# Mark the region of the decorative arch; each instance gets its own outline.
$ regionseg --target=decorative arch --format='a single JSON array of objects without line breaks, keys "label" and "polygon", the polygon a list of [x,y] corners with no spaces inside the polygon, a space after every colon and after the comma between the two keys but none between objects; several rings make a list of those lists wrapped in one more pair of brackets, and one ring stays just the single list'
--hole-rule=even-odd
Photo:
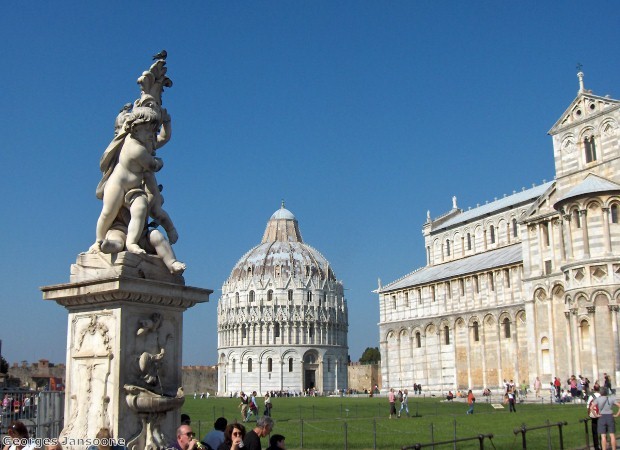
[{"label": "decorative arch", "polygon": [[603,202],[601,199],[597,198],[590,198],[585,201],[584,205],[585,209],[592,209],[596,208],[598,209],[602,207],[603,206]]},{"label": "decorative arch", "polygon": [[534,290],[534,301],[539,302],[544,302],[551,299],[547,296],[547,292],[545,288],[541,286],[542,287],[535,287]]},{"label": "decorative arch", "polygon": [[494,326],[496,323],[496,319],[494,315],[490,313],[484,316],[483,322],[485,326]]},{"label": "decorative arch", "polygon": [[608,292],[607,292],[603,290],[598,290],[594,292],[593,292],[591,296],[591,301],[594,306],[607,306],[611,304],[611,297]]},{"label": "decorative arch", "polygon": [[616,132],[618,125],[615,119],[611,118],[606,118],[608,119],[603,120],[600,125],[598,131],[600,135],[605,136],[613,136]]},{"label": "decorative arch", "polygon": [[561,282],[556,281],[552,286],[550,291],[552,296],[557,298],[561,298],[564,294],[565,291],[564,286]]}]

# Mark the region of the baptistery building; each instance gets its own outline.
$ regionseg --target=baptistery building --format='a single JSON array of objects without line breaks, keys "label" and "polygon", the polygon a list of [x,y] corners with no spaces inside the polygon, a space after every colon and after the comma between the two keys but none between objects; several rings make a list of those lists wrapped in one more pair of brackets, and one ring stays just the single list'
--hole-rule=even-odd
[{"label": "baptistery building", "polygon": [[311,389],[324,393],[347,388],[348,341],[348,311],[342,282],[338,281],[330,264],[318,250],[304,243],[295,216],[282,205],[268,221],[261,243],[242,256],[223,285],[218,307],[218,395],[225,395],[240,391],[263,393],[270,391],[300,392]]},{"label": "baptistery building", "polygon": [[378,289],[380,318],[379,324],[383,387],[408,387],[417,382],[432,390],[497,388],[507,380],[532,385],[537,377],[546,385],[556,376],[563,380],[574,374],[598,381],[608,372],[616,386],[620,377],[620,336],[619,332],[620,276],[620,101],[584,89],[583,74],[579,73],[579,92],[550,130],[555,167],[550,181],[468,210],[459,209],[454,198],[452,209],[434,219],[429,215],[422,226],[426,265]]}]

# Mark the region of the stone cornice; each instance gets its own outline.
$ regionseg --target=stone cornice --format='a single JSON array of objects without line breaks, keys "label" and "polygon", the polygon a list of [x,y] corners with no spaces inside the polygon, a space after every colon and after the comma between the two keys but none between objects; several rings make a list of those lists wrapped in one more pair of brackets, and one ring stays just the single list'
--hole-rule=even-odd
[{"label": "stone cornice", "polygon": [[117,277],[105,279],[45,286],[40,288],[43,293],[43,300],[52,300],[69,309],[78,309],[82,306],[97,304],[105,305],[113,303],[138,303],[182,309],[186,309],[200,303],[207,302],[213,290],[129,277]]}]

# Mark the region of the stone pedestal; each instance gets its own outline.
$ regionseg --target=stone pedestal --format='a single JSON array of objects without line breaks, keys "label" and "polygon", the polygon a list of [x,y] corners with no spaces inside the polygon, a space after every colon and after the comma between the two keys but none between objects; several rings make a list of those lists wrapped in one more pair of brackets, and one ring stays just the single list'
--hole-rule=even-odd
[{"label": "stone pedestal", "polygon": [[158,257],[149,255],[137,255],[123,252],[115,255],[83,253],[72,267],[71,283],[42,287],[44,299],[55,301],[69,310],[67,340],[65,422],[61,437],[67,441],[63,448],[85,448],[83,439],[93,439],[102,427],[110,428],[113,438],[124,438],[129,449],[159,449],[174,438],[180,415],[178,411],[184,400],[181,384],[183,311],[198,303],[208,301],[211,290],[185,286],[181,275],[171,275]]}]

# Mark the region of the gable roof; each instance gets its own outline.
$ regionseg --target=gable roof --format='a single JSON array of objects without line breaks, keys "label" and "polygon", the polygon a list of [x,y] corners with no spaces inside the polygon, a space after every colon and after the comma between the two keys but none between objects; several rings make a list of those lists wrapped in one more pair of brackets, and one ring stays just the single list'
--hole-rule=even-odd
[{"label": "gable roof", "polygon": [[556,201],[555,206],[564,202],[569,199],[584,195],[616,191],[620,191],[620,185],[609,180],[589,172],[585,179],[571,189],[559,199]]},{"label": "gable roof", "polygon": [[539,197],[546,192],[549,187],[555,182],[551,181],[511,195],[473,209],[466,211],[451,218],[440,225],[437,229],[433,229],[432,234],[439,230],[443,230],[455,225],[469,222],[504,209],[525,203]]},{"label": "gable roof", "polygon": [[448,279],[471,273],[478,272],[517,263],[523,261],[522,250],[522,244],[519,243],[509,246],[494,250],[489,251],[453,261],[433,266],[428,266],[418,269],[403,277],[376,290],[377,293],[382,293]]},{"label": "gable roof", "polygon": [[[588,91],[579,92],[577,96],[548,132],[549,135],[554,135],[567,128],[589,120],[594,116],[607,113],[612,109],[620,108],[620,101],[606,97],[597,96]],[[591,104],[594,107],[591,109]]]}]

